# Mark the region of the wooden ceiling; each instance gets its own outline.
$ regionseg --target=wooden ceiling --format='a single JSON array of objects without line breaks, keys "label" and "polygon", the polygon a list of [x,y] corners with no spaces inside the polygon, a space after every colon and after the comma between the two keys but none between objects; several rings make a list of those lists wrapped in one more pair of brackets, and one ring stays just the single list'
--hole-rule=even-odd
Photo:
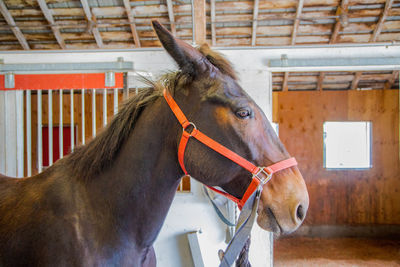
[{"label": "wooden ceiling", "polygon": [[[38,50],[61,49],[119,49],[143,47],[156,47],[160,45],[150,25],[150,21],[156,18],[165,25],[178,37],[191,42],[195,39],[198,43],[205,40],[214,46],[247,46],[326,45],[349,43],[358,44],[400,41],[400,0],[256,0],[252,1],[208,0],[188,0],[139,1],[135,0],[0,0],[0,50]],[[342,72],[338,73],[274,73],[274,90],[308,90],[370,88],[398,88],[398,72]]]}]

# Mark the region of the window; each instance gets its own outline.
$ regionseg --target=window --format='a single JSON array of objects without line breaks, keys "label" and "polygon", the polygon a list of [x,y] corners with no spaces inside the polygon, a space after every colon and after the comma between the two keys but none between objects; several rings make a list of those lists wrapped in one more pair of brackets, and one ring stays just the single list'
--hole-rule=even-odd
[{"label": "window", "polygon": [[323,127],[324,133],[324,168],[341,169],[358,169],[369,168],[372,166],[371,161],[371,122],[325,122]]}]

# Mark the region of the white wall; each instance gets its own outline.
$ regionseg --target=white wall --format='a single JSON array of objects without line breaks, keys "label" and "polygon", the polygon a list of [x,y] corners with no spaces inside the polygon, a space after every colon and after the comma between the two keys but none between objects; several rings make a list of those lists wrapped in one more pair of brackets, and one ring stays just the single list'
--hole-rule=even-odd
[{"label": "white wall", "polygon": [[24,169],[23,161],[24,155],[23,145],[24,141],[23,126],[23,91],[0,91],[0,173],[10,176],[17,177],[22,177]]}]

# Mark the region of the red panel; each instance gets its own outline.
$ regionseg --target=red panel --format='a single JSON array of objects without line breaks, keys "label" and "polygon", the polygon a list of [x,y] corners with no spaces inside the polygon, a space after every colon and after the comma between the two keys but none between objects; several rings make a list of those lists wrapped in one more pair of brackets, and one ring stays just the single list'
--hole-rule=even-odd
[{"label": "red panel", "polygon": [[[42,129],[42,148],[43,162],[43,166],[45,167],[49,166],[49,147],[48,126],[43,126]],[[71,147],[71,130],[70,126],[64,126],[63,129],[63,155],[66,155],[70,153]],[[54,126],[53,129],[53,162],[56,162],[59,158],[59,126]],[[77,144],[76,140],[77,142],[76,136],[77,132],[76,130],[76,126],[74,127],[75,135],[74,133],[75,141],[75,147]]]},{"label": "red panel", "polygon": [[4,75],[0,75],[0,90],[37,90],[60,89],[87,89],[110,88],[123,88],[123,73],[115,73],[115,87],[105,87],[105,73],[86,73],[84,74],[15,74],[15,88],[9,89],[4,87]]}]

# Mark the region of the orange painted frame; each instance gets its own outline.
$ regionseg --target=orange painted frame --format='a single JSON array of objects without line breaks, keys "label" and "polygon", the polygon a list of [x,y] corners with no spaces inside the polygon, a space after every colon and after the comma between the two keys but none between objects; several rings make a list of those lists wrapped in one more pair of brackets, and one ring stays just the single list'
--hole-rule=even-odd
[{"label": "orange painted frame", "polygon": [[83,73],[79,74],[15,74],[15,88],[5,88],[5,75],[0,75],[0,90],[38,90],[61,89],[87,89],[110,88],[123,88],[123,73],[115,73],[115,86],[111,87],[105,86],[105,73]]}]

